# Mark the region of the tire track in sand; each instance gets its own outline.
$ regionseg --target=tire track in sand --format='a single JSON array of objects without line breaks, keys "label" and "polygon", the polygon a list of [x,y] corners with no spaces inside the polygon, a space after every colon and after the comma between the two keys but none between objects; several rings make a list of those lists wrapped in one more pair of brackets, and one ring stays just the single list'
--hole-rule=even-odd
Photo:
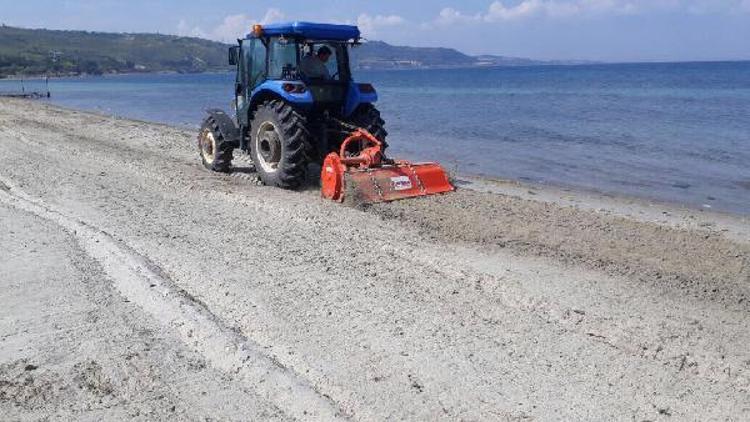
[{"label": "tire track in sand", "polygon": [[0,202],[53,222],[73,235],[84,251],[100,264],[123,297],[139,306],[161,323],[175,330],[186,344],[200,353],[215,367],[242,380],[252,386],[260,396],[274,403],[280,409],[294,418],[305,420],[334,420],[349,419],[333,400],[319,392],[302,377],[263,352],[261,347],[224,324],[203,305],[178,287],[144,257],[99,229],[64,213],[21,191],[8,179],[0,176]]}]

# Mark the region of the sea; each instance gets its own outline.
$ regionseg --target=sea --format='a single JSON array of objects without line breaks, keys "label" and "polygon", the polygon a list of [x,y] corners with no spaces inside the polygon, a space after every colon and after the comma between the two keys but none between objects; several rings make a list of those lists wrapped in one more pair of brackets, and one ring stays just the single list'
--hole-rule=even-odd
[{"label": "sea", "polygon": [[[378,105],[387,124],[391,156],[418,161],[438,161],[450,170],[462,174],[597,191],[606,194],[630,196],[750,216],[750,62],[621,64],[417,70],[356,71],[355,80],[374,83],[380,98]],[[207,107],[229,109],[235,75],[227,73],[209,74],[148,74],[54,79],[49,82],[52,103],[73,108],[197,129]],[[0,92],[17,89],[19,81],[0,81]],[[25,89],[44,89],[42,82],[25,81]]]}]

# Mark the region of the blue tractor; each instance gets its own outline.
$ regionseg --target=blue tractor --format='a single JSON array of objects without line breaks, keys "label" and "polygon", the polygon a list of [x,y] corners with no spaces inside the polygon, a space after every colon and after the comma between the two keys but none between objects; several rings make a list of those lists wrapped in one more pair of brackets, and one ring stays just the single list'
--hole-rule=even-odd
[{"label": "blue tractor", "polygon": [[255,25],[247,37],[229,49],[229,64],[237,67],[234,94],[234,119],[220,110],[210,110],[202,125],[198,139],[200,154],[204,166],[213,171],[230,172],[234,150],[239,150],[250,155],[260,178],[265,184],[290,189],[299,187],[305,181],[308,164],[320,164],[329,153],[337,150],[352,127],[365,129],[385,145],[386,131],[380,113],[373,105],[378,99],[372,84],[354,82],[350,69],[349,48],[360,43],[360,32],[356,26],[296,22],[284,24]]}]

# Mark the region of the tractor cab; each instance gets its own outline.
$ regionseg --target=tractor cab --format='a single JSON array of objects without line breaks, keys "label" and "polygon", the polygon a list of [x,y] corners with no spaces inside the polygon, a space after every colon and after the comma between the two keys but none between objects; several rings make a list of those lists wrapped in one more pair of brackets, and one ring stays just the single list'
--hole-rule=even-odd
[{"label": "tractor cab", "polygon": [[303,183],[309,164],[321,164],[329,153],[337,151],[354,126],[369,132],[386,148],[384,122],[374,104],[378,97],[372,85],[353,81],[349,58],[349,48],[360,43],[360,31],[356,26],[299,22],[272,25],[255,25],[247,36],[229,49],[229,63],[237,68],[234,86],[234,105],[235,119],[219,110],[211,110],[202,127],[199,139],[204,165],[215,171],[229,171],[235,149],[249,154],[262,181],[266,184],[286,188],[298,187]]},{"label": "tractor cab", "polygon": [[[371,85],[353,83],[349,59],[349,47],[360,42],[360,33],[356,26],[296,22],[294,23],[269,25],[255,25],[251,33],[230,50],[230,63],[237,65],[236,92],[236,110],[238,117],[248,115],[254,105],[272,95],[280,96],[283,100],[306,112],[328,112],[336,116],[348,117],[359,105],[376,102],[377,96]],[[329,54],[321,56],[321,50]]]}]

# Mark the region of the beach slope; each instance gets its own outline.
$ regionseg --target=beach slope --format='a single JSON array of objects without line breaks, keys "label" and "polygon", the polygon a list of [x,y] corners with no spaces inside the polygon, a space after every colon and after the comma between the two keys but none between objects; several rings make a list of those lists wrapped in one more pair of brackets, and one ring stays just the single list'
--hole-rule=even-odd
[{"label": "beach slope", "polygon": [[450,195],[354,208],[322,201],[315,186],[297,193],[259,186],[245,159],[238,159],[238,170],[229,175],[212,174],[200,167],[193,131],[69,110],[35,102],[0,99],[0,312],[0,420],[64,419],[119,420],[129,419],[304,420],[746,420],[750,419],[750,238],[747,219],[622,198],[501,182],[462,180],[459,191]]}]

